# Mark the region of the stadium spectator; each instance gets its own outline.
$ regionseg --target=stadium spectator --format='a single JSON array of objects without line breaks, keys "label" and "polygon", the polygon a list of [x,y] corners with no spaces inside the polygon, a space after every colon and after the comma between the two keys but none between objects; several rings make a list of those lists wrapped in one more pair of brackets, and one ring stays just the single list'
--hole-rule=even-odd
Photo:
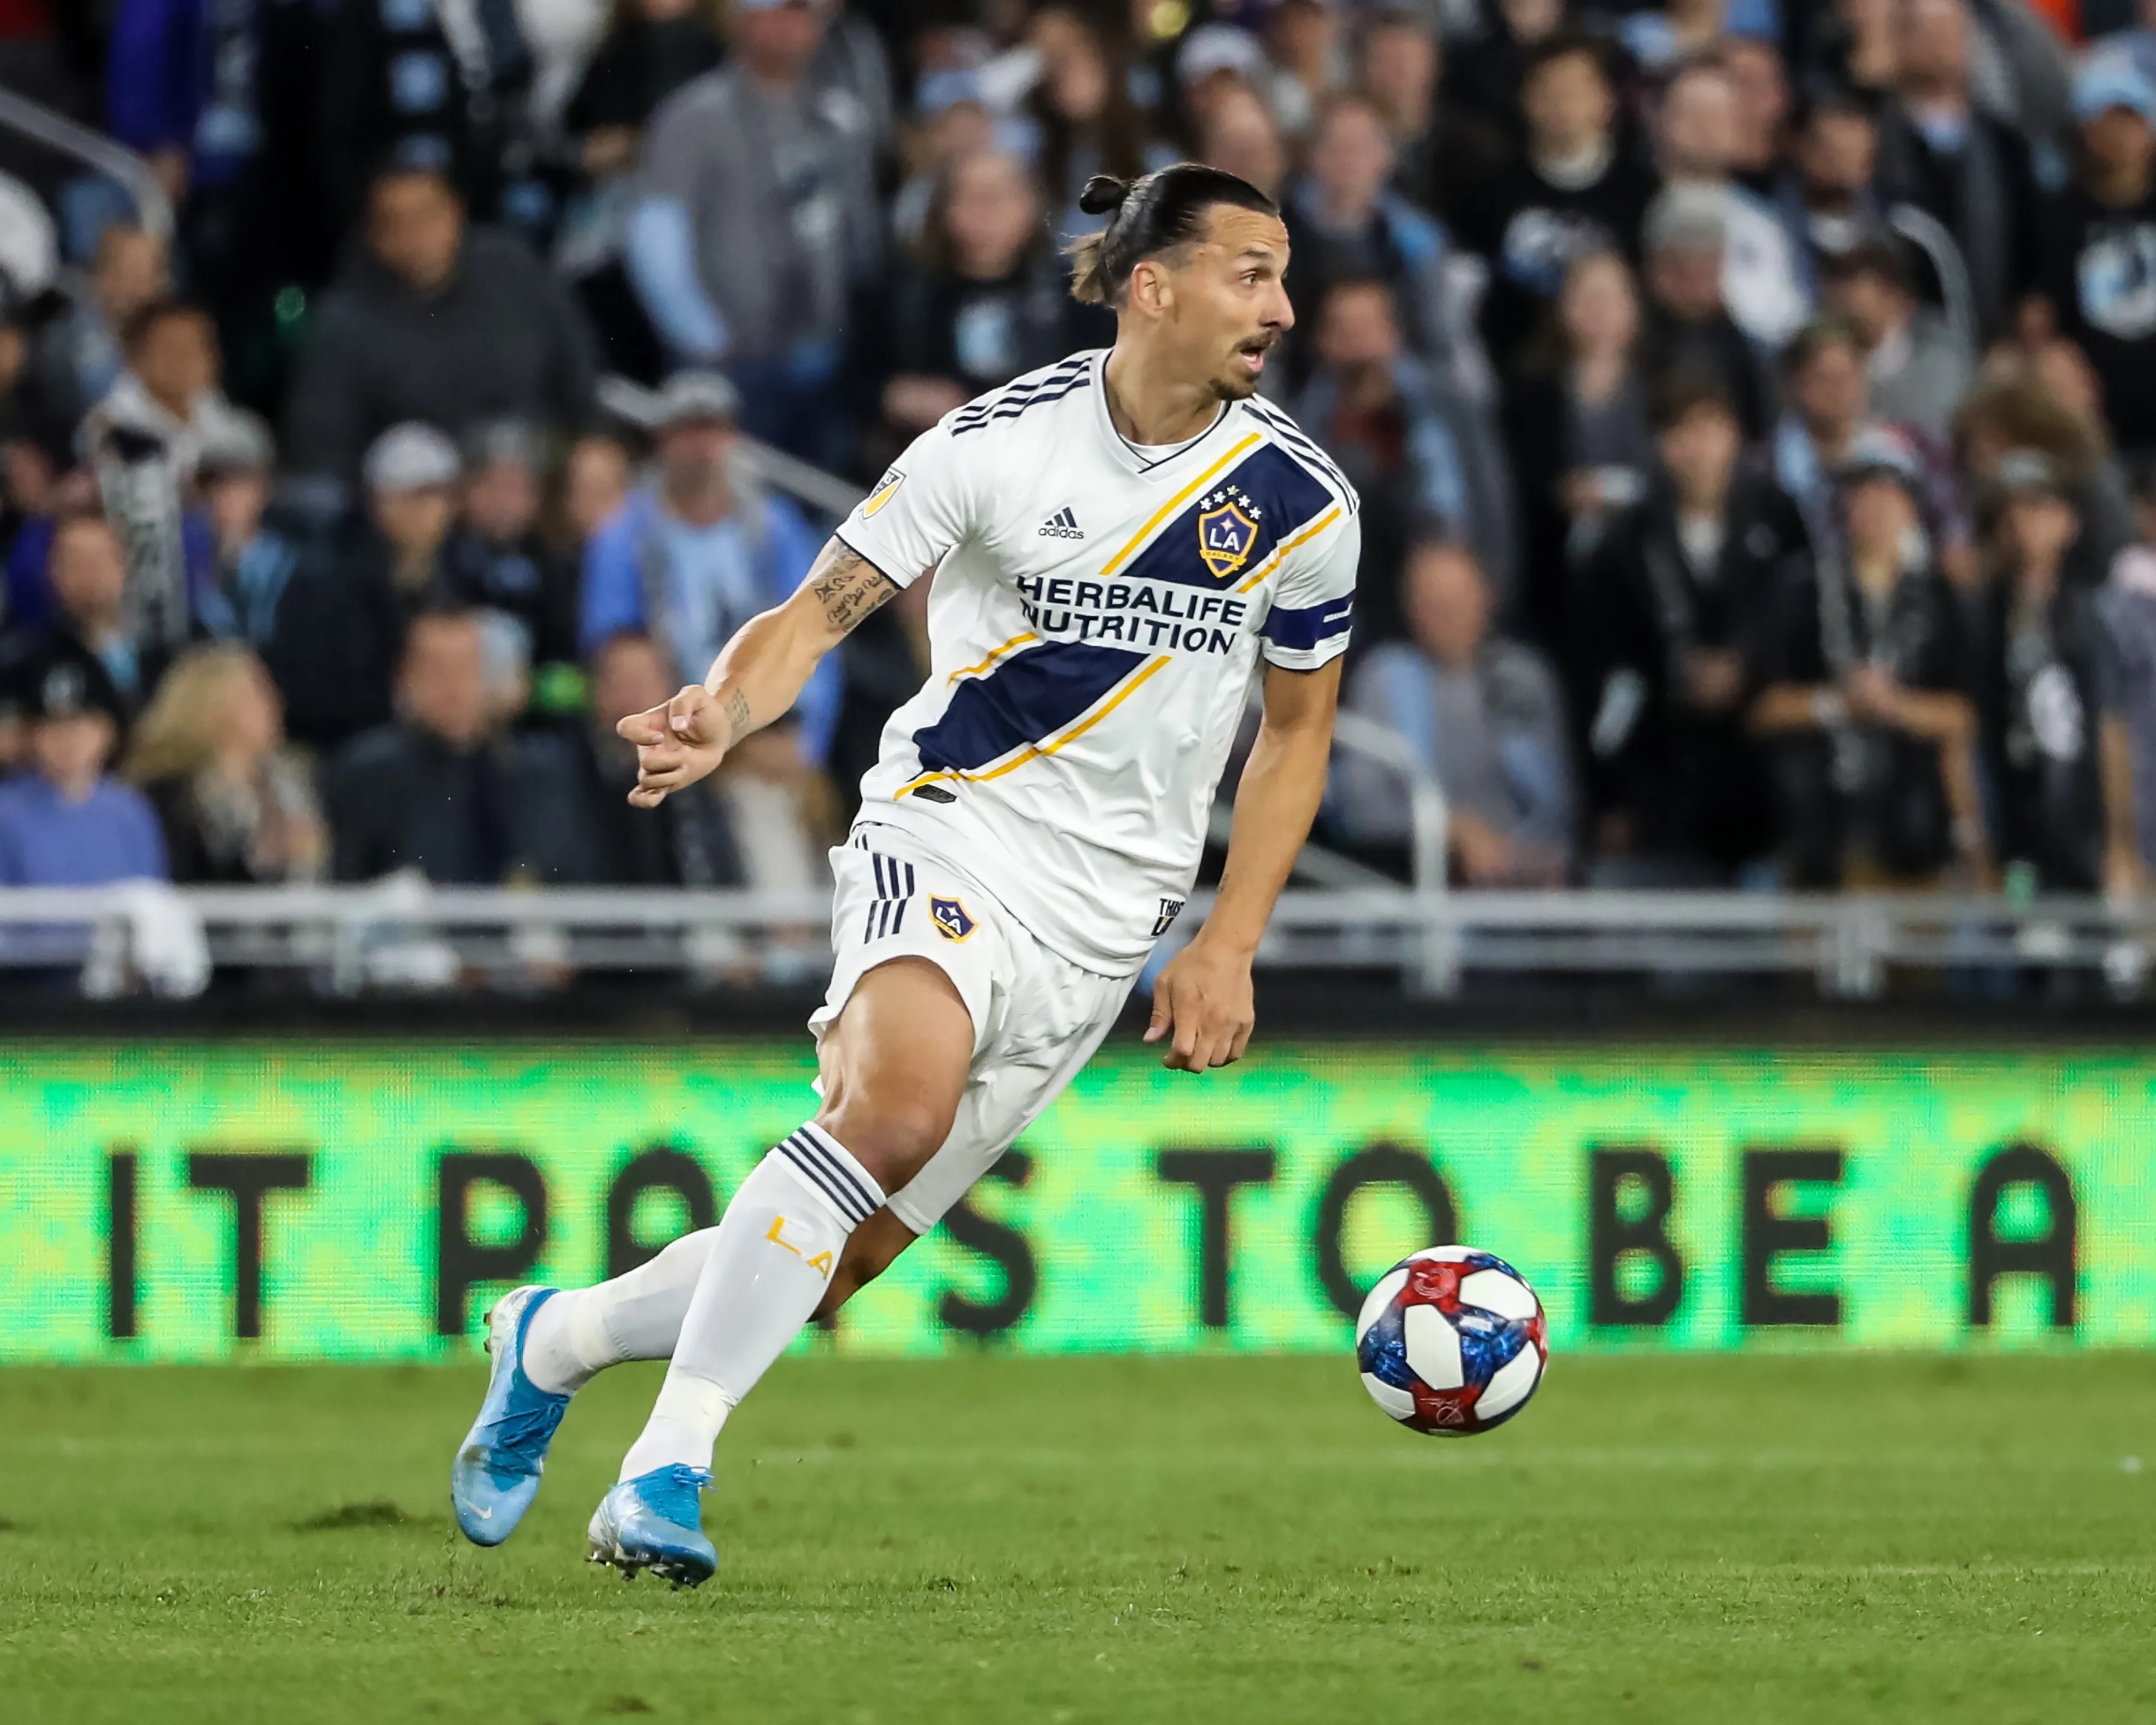
[{"label": "stadium spectator", "polygon": [[1875,109],[1843,87],[1815,91],[1806,102],[1781,202],[1809,277],[1816,277],[1825,259],[1889,234],[1905,244],[1922,264],[1912,275],[1921,298],[1941,309],[1959,336],[1974,345],[1979,322],[1965,264],[1953,233],[1937,218],[1877,183],[1879,134]]},{"label": "stadium spectator", "polygon": [[1782,364],[1787,409],[1776,426],[1769,454],[1775,480],[1799,507],[1817,555],[1831,557],[1842,540],[1843,518],[1835,492],[1835,476],[1868,434],[1885,434],[1920,465],[1922,503],[1920,526],[1936,542],[1949,573],[1964,578],[1971,536],[1943,454],[1926,445],[1918,434],[1881,424],[1871,415],[1861,336],[1847,321],[1827,317],[1806,326],[1784,352]]},{"label": "stadium spectator", "polygon": [[1272,97],[1286,131],[1294,138],[1309,135],[1328,99],[1348,86],[1349,67],[1337,0],[1276,0],[1261,12],[1263,46],[1275,73]]},{"label": "stadium spectator", "polygon": [[534,429],[512,418],[476,426],[465,438],[458,520],[440,547],[440,588],[458,604],[486,608],[513,620],[522,638],[521,659],[536,671],[574,665],[578,659],[578,574],[575,563],[560,555],[540,532],[543,477],[542,450]]},{"label": "stadium spectator", "polygon": [[1759,750],[1746,726],[1758,634],[1788,564],[1804,558],[1804,534],[1792,506],[1769,480],[1741,472],[1742,429],[1727,388],[1715,377],[1671,378],[1656,405],[1660,470],[1650,493],[1611,525],[1579,584],[1574,602],[1575,662],[1581,665],[1596,884],[1633,886],[1726,886],[1772,848],[1773,813]]},{"label": "stadium spectator", "polygon": [[1723,202],[1722,295],[1732,317],[1748,336],[1776,350],[1808,319],[1810,310],[1790,235],[1774,208],[1744,187],[1732,175],[1739,145],[1737,85],[1721,58],[1696,59],[1676,70],[1662,98],[1658,128],[1659,165],[1668,185],[1702,187],[1721,194]]},{"label": "stadium spectator", "polygon": [[576,148],[578,165],[588,179],[604,180],[634,166],[644,130],[655,110],[678,89],[718,66],[726,54],[721,31],[723,8],[707,0],[633,0],[617,8],[564,110],[563,125]]},{"label": "stadium spectator", "polygon": [[914,101],[915,128],[907,157],[908,172],[890,202],[890,229],[900,253],[917,257],[926,239],[930,210],[952,165],[972,156],[1003,150],[1029,156],[1034,142],[1024,120],[990,114],[980,74],[971,67],[927,73],[917,83]]},{"label": "stadium spectator", "polygon": [[1224,88],[1208,108],[1198,136],[1196,159],[1235,174],[1276,199],[1283,194],[1287,174],[1287,151],[1273,114],[1256,90],[1237,80]]},{"label": "stadium spectator", "polygon": [[1983,606],[1975,685],[1982,757],[1996,816],[1997,855],[2010,883],[2047,891],[2091,892],[2107,885],[2129,890],[2140,872],[2132,833],[2132,771],[2126,724],[2118,711],[2113,655],[2095,587],[2067,578],[2070,553],[2081,521],[2060,476],[2041,454],[2012,451],[2001,464],[1996,486],[2003,497],[1993,544],[1994,567]]},{"label": "stadium spectator", "polygon": [[1558,292],[1571,262],[1588,250],[1616,249],[1635,257],[1641,224],[1658,186],[1655,173],[1627,153],[1617,130],[1617,98],[1599,47],[1584,38],[1560,34],[1544,37],[1527,54],[1521,100],[1528,129],[1524,152],[1462,200],[1460,239],[1490,259],[1493,279],[1485,303],[1484,336],[1491,359],[1502,372],[1512,367]]},{"label": "stadium spectator", "polygon": [[2062,333],[2080,345],[2103,381],[2113,435],[2119,448],[2131,456],[2156,449],[2156,296],[2144,285],[2145,260],[2156,253],[2156,88],[2123,57],[2101,56],[2085,67],[2075,85],[2072,110],[2080,131],[2082,167],[2074,182],[2050,202],[2041,282]]},{"label": "stadium spectator", "polygon": [[213,326],[205,312],[181,302],[161,299],[138,311],[126,332],[126,368],[85,422],[78,437],[93,466],[104,511],[122,536],[129,567],[130,609],[139,639],[168,654],[183,644],[190,632],[193,593],[207,582],[213,550],[210,526],[195,506],[196,471],[203,437],[234,412],[218,388],[221,367]]},{"label": "stadium spectator", "polygon": [[1737,91],[1735,144],[1729,167],[1735,179],[1758,197],[1773,199],[1779,193],[1791,99],[1789,78],[1781,52],[1774,42],[1758,34],[1732,34],[1721,44],[1722,60]]},{"label": "stadium spectator", "polygon": [[1763,352],[1732,317],[1723,294],[1731,204],[1727,188],[1681,182],[1662,192],[1649,211],[1641,230],[1648,298],[1643,354],[1649,373],[1659,376],[1681,371],[1711,373],[1726,381],[1748,441],[1764,437],[1774,421],[1774,398]]},{"label": "stadium spectator", "polygon": [[320,149],[323,7],[219,3],[215,0],[121,0],[116,9],[106,80],[107,112],[116,137],[145,155],[177,207],[189,288],[212,311],[243,395],[272,388],[280,357],[272,301],[285,284],[317,285],[331,264],[339,234],[322,189],[328,169]]},{"label": "stadium spectator", "polygon": [[1527,141],[1534,125],[1526,110],[1525,90],[1537,54],[1553,40],[1565,38],[1566,0],[1495,0],[1495,4],[1480,8],[1483,28],[1468,33],[1445,60],[1440,94],[1458,110],[1488,123],[1513,149]]},{"label": "stadium spectator", "polygon": [[144,792],[157,813],[173,881],[182,884],[305,881],[317,877],[326,860],[328,839],[305,769],[284,749],[281,702],[260,660],[243,645],[218,644],[194,649],[173,664],[134,730],[125,766],[125,776]]},{"label": "stadium spectator", "polygon": [[275,450],[268,427],[258,416],[236,409],[204,435],[198,453],[196,474],[213,545],[208,578],[194,594],[198,629],[214,639],[240,641],[261,651],[275,636],[278,605],[300,562],[299,548],[288,536],[264,522],[275,475]]},{"label": "stadium spectator", "polygon": [[1074,10],[1050,5],[1034,13],[1028,34],[1040,59],[1040,73],[1025,105],[1039,136],[1038,164],[1051,223],[1058,233],[1073,234],[1094,231],[1101,220],[1079,209],[1078,197],[1089,177],[1104,172],[1128,179],[1173,159],[1151,146],[1146,119],[1130,98],[1127,67],[1096,26]]},{"label": "stadium spectator", "polygon": [[[1984,341],[2005,332],[2027,268],[2035,186],[2029,143],[2011,126],[1980,110],[1971,98],[1970,21],[1965,0],[1902,0],[1896,12],[1898,30],[1895,91],[1879,110],[1876,179],[1882,199],[1922,213],[1951,236],[1953,254],[1965,270],[1969,336]],[[1948,301],[1964,291],[1958,284]]]},{"label": "stadium spectator", "polygon": [[10,667],[6,685],[27,731],[27,771],[0,784],[0,886],[97,886],[126,880],[165,878],[167,865],[156,816],[140,793],[105,773],[124,719],[121,698],[99,660],[69,638],[54,634]]},{"label": "stadium spectator", "polygon": [[1799,888],[1933,885],[1953,862],[1980,884],[1991,872],[1974,762],[1974,719],[1966,694],[1971,667],[1962,603],[1920,531],[1924,474],[1902,442],[1873,432],[1853,450],[1840,484],[1845,552],[1786,565],[1763,626],[1752,724],[1765,742],[1774,772],[1788,885]]},{"label": "stadium spectator", "polygon": [[559,875],[552,859],[571,816],[562,782],[497,732],[490,695],[485,624],[478,614],[429,609],[412,619],[397,675],[398,718],[352,741],[338,756],[324,783],[332,839],[333,875],[339,880],[362,880],[414,868],[436,884],[490,886]]},{"label": "stadium spectator", "polygon": [[562,882],[690,887],[732,887],[742,882],[742,864],[727,805],[715,779],[701,780],[649,812],[632,809],[626,799],[637,778],[635,748],[615,732],[619,720],[665,703],[679,686],[672,665],[649,634],[624,631],[601,644],[591,655],[592,701],[588,719],[563,746],[572,751],[572,773],[581,790],[583,809],[572,825],[576,848],[562,860]]},{"label": "stadium spectator", "polygon": [[627,499],[634,477],[634,463],[629,450],[617,435],[592,432],[578,439],[571,446],[562,467],[558,539],[581,560],[584,547],[598,528]]},{"label": "stadium spectator", "polygon": [[[1558,680],[1540,655],[1523,644],[1490,633],[1494,598],[1471,552],[1457,547],[1424,542],[1408,559],[1405,598],[1412,642],[1381,644],[1365,655],[1350,679],[1347,706],[1400,735],[1445,793],[1451,861],[1458,878],[1471,886],[1556,886],[1566,880],[1576,814]],[[1349,755],[1336,768],[1335,799],[1342,826],[1361,844],[1391,846],[1406,839],[1408,808],[1396,775]]]},{"label": "stadium spectator", "polygon": [[1463,112],[1440,95],[1445,65],[1444,39],[1426,12],[1399,0],[1389,0],[1369,15],[1361,28],[1358,57],[1362,88],[1383,119],[1394,147],[1394,187],[1408,203],[1446,223],[1455,222],[1463,193],[1502,162],[1506,154],[1504,136],[1485,120]]},{"label": "stadium spectator", "polygon": [[1464,543],[1473,552],[1501,597],[1514,592],[1517,541],[1512,478],[1487,416],[1404,347],[1391,291],[1383,280],[1341,278],[1316,307],[1317,367],[1294,404],[1296,419],[1340,465],[1363,498],[1363,575],[1358,585],[1358,626],[1366,639],[1399,634],[1405,624],[1397,584],[1408,547],[1418,536],[1433,536]]},{"label": "stadium spectator", "polygon": [[882,386],[882,413],[897,450],[950,411],[983,391],[1084,347],[1113,336],[1082,325],[1041,211],[1039,196],[1023,163],[1009,155],[982,152],[951,164],[930,213],[922,260],[900,272],[882,334],[891,374]]},{"label": "stadium spectator", "polygon": [[1912,425],[1937,445],[1948,441],[1954,415],[1967,393],[1973,376],[1973,358],[1966,341],[1940,312],[1917,302],[1904,255],[1896,243],[1882,238],[1862,242],[1824,260],[1820,275],[1826,307],[1849,324],[1865,345],[1864,366],[1870,409],[1884,422]]},{"label": "stadium spectator", "polygon": [[832,466],[846,465],[837,388],[851,303],[880,264],[880,216],[875,199],[870,118],[859,106],[809,81],[827,15],[808,0],[741,0],[732,12],[735,56],[724,66],[685,85],[653,116],[642,172],[643,196],[629,221],[626,264],[644,309],[678,362],[724,365],[743,392],[743,422],[752,434]]},{"label": "stadium spectator", "polygon": [[331,750],[390,717],[393,682],[409,616],[444,598],[440,553],[453,521],[460,465],[455,444],[433,427],[405,424],[384,433],[369,450],[364,470],[368,517],[355,535],[304,563],[285,588],[266,659],[285,703],[287,726],[296,741]]},{"label": "stadium spectator", "polygon": [[[322,148],[333,218],[340,232],[351,228],[372,198],[371,173],[381,163],[439,177],[485,215],[494,213],[501,192],[502,132],[517,105],[529,64],[521,58],[511,8],[495,13],[491,32],[473,11],[453,42],[449,27],[458,21],[434,0],[362,0],[331,8],[319,95]],[[497,90],[497,74],[506,71],[510,82]]]},{"label": "stadium spectator", "polygon": [[1341,96],[1327,102],[1313,125],[1307,174],[1296,184],[1284,212],[1291,246],[1286,285],[1296,301],[1313,311],[1325,304],[1332,286],[1347,280],[1377,280],[1389,286],[1406,346],[1450,384],[1468,375],[1457,347],[1446,276],[1450,244],[1442,228],[1388,187],[1394,162],[1392,143],[1375,106],[1359,96]]},{"label": "stadium spectator", "polygon": [[394,167],[376,177],[368,191],[364,243],[321,304],[289,403],[286,465],[290,472],[350,483],[372,441],[392,425],[416,419],[458,432],[478,421],[507,416],[571,428],[587,411],[593,382],[587,333],[565,289],[521,241],[493,228],[468,227],[463,202],[442,172]]},{"label": "stadium spectator", "polygon": [[24,382],[36,405],[27,429],[64,460],[71,449],[74,430],[88,411],[110,391],[123,367],[122,335],[140,311],[169,291],[169,262],[164,242],[131,223],[113,222],[100,234],[86,287],[74,290],[38,329]]},{"label": "stadium spectator", "polygon": [[1548,647],[1564,647],[1571,642],[1569,571],[1590,553],[1610,517],[1643,496],[1654,458],[1648,383],[1639,366],[1641,313],[1632,273],[1619,253],[1605,250],[1584,254],[1568,270],[1552,331],[1530,357],[1506,398],[1506,444],[1514,466],[1522,538],[1521,614],[1530,637]]},{"label": "stadium spectator", "polygon": [[[637,490],[593,537],[585,556],[580,638],[586,656],[621,632],[644,631],[659,641],[671,664],[677,686],[702,680],[719,649],[743,622],[789,595],[807,574],[820,542],[793,505],[756,486],[737,457],[739,394],[724,376],[690,371],[669,381],[651,429],[657,443],[657,482]],[[839,659],[831,655],[819,666],[801,700],[813,758],[822,759],[839,696]]]},{"label": "stadium spectator", "polygon": [[118,534],[101,516],[86,512],[64,516],[53,526],[47,544],[47,591],[50,600],[42,621],[22,624],[8,637],[7,656],[23,660],[54,642],[63,642],[96,660],[108,678],[122,716],[136,709],[154,683],[167,656],[161,648],[146,647],[134,629],[129,610],[128,572]]}]

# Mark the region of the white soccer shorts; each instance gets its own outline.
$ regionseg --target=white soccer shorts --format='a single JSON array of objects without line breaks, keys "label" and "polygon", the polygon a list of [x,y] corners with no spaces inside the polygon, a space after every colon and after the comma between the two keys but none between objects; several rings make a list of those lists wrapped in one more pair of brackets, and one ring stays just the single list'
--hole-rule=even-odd
[{"label": "white soccer shorts", "polygon": [[1135,983],[1135,976],[1110,977],[1081,968],[1044,946],[973,877],[898,829],[865,823],[831,858],[836,884],[833,911],[834,970],[826,1000],[808,1023],[819,1043],[865,973],[901,956],[925,959],[947,974],[972,1016],[975,1040],[968,1079],[949,1137],[919,1173],[887,1200],[891,1212],[918,1235],[925,1235],[954,1206],[1076,1075],[1106,1035]]}]

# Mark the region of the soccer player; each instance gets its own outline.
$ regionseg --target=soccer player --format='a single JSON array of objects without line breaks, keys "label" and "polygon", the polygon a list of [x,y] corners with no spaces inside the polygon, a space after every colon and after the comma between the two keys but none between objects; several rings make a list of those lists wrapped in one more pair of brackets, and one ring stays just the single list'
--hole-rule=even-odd
[{"label": "soccer player", "polygon": [[1158,976],[1147,1042],[1167,1042],[1166,1065],[1196,1074],[1238,1060],[1253,1029],[1252,955],[1322,794],[1359,547],[1357,496],[1332,464],[1257,390],[1270,351],[1291,326],[1286,229],[1270,198],[1224,172],[1183,163],[1128,182],[1096,176],[1081,203],[1108,224],[1074,248],[1076,295],[1116,309],[1116,343],[1028,375],[955,411],[917,439],[837,531],[798,593],[740,629],[700,685],[620,725],[639,753],[634,803],[647,809],[714,771],[737,737],[787,713],[822,657],[901,588],[932,575],[929,680],[889,721],[849,844],[834,855],[834,976],[810,1027],[819,1043],[820,1107],[746,1177],[716,1226],[680,1239],[639,1270],[584,1291],[518,1288],[490,1314],[490,1385],[452,1471],[459,1525],[482,1545],[506,1539],[536,1493],[547,1448],[573,1392],[600,1369],[628,1358],[671,1358],[655,1407],[589,1524],[590,1558],[693,1586],[716,1567],[700,1510],[716,1436],[731,1413],[812,1316],[834,1311],[936,1224],[1077,1073],[1112,1024],[1152,946],[1183,907],[1255,663],[1263,657],[1263,721],[1240,780],[1224,875],[1205,926]]}]

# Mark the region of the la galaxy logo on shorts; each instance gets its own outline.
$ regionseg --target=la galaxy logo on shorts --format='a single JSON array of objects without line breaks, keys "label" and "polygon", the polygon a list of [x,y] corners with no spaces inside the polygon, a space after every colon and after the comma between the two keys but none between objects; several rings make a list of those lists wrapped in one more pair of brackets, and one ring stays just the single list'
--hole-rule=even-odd
[{"label": "la galaxy logo on shorts", "polygon": [[942,937],[955,942],[963,941],[973,932],[977,924],[957,897],[935,896],[929,899],[930,914]]},{"label": "la galaxy logo on shorts", "polygon": [[1237,572],[1248,562],[1259,535],[1258,521],[1263,511],[1235,485],[1229,485],[1209,495],[1197,521],[1200,557],[1216,578],[1225,578]]},{"label": "la galaxy logo on shorts", "polygon": [[1185,901],[1182,899],[1163,897],[1158,901],[1159,911],[1152,932],[1156,939],[1166,932],[1184,907]]}]

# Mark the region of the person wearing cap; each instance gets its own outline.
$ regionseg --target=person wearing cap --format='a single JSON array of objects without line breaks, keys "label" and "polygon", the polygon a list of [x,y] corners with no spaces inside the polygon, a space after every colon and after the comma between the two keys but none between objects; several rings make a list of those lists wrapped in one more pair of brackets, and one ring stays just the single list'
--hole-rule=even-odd
[{"label": "person wearing cap", "polygon": [[2103,396],[2116,444],[2130,455],[2156,449],[2156,89],[2128,58],[2115,52],[2100,52],[2085,64],[2075,84],[2072,111],[2080,131],[2080,168],[2073,183],[2047,201],[2039,285],[2053,311],[2059,332],[2082,347],[2103,384]]},{"label": "person wearing cap", "polygon": [[[156,814],[141,793],[106,775],[125,717],[120,696],[99,660],[73,640],[57,635],[11,666],[0,683],[0,694],[20,716],[26,732],[27,771],[0,785],[0,886],[88,886],[129,880],[167,878],[167,857]],[[54,952],[55,960],[80,954]]]},{"label": "person wearing cap", "polygon": [[1573,259],[1589,250],[1614,248],[1635,259],[1636,238],[1659,182],[1655,171],[1627,151],[1617,127],[1618,97],[1600,45],[1587,38],[1559,33],[1544,36],[1526,52],[1521,96],[1528,135],[1521,154],[1467,193],[1460,206],[1458,238],[1491,262],[1491,279],[1483,311],[1484,339],[1492,362],[1504,372],[1516,366],[1522,347],[1537,332]]},{"label": "person wearing cap", "polygon": [[515,622],[525,641],[525,657],[536,675],[548,675],[547,667],[574,667],[578,656],[578,587],[575,565],[558,554],[540,530],[543,472],[542,451],[534,428],[517,420],[496,420],[475,427],[464,438],[462,482],[456,520],[442,547],[438,567],[443,588],[461,603],[490,609]]},{"label": "person wearing cap", "polygon": [[295,742],[331,749],[390,716],[393,678],[408,618],[443,597],[440,552],[454,519],[461,463],[454,441],[434,426],[407,422],[382,434],[364,459],[367,514],[321,557],[308,559],[284,589],[264,657],[285,701],[287,728]]},{"label": "person wearing cap", "polygon": [[2061,892],[2092,892],[2106,887],[2130,888],[2139,878],[2138,846],[2133,840],[2132,755],[2118,697],[2119,666],[2095,588],[2073,578],[2069,560],[2082,526],[2068,485],[2051,459],[2032,449],[2010,450],[1998,464],[1994,485],[1998,506],[1975,651],[1979,746],[1996,819],[1999,857],[2011,887]]},{"label": "person wearing cap", "polygon": [[300,560],[298,548],[287,536],[264,523],[276,465],[274,440],[266,423],[252,413],[235,408],[204,437],[198,456],[197,480],[214,543],[210,578],[195,596],[198,628],[214,639],[242,641],[260,650],[275,635],[278,605]]},{"label": "person wearing cap", "polygon": [[[648,633],[662,644],[680,682],[691,681],[742,624],[789,596],[804,578],[820,546],[793,504],[757,486],[738,458],[740,392],[720,372],[678,372],[662,389],[649,426],[656,448],[655,479],[636,490],[590,541],[584,557],[579,644],[587,661],[607,641],[624,631]],[[840,669],[834,657],[819,666],[799,703],[804,752],[812,762],[822,760],[839,706]]]},{"label": "person wearing cap", "polygon": [[1838,478],[1843,521],[1840,549],[1786,568],[1763,615],[1752,726],[1768,748],[1779,809],[1786,884],[1799,889],[1940,886],[1955,865],[1966,887],[1989,885],[1991,854],[1976,783],[1974,715],[1967,695],[1971,663],[1963,603],[1940,567],[1922,523],[1922,466],[1904,439],[1876,430],[1860,436]]},{"label": "person wearing cap", "polygon": [[1727,186],[1681,182],[1666,188],[1649,209],[1642,230],[1647,305],[1642,344],[1649,373],[1701,372],[1722,379],[1735,403],[1748,442],[1764,438],[1772,424],[1774,398],[1764,352],[1733,319],[1724,296],[1731,201]]},{"label": "person wearing cap", "polygon": [[743,389],[747,429],[806,458],[839,466],[839,367],[855,296],[872,281],[881,259],[882,216],[874,193],[873,116],[844,91],[819,85],[810,74],[829,19],[808,0],[737,0],[732,12],[732,59],[676,91],[652,116],[641,171],[641,196],[628,220],[624,264],[641,305],[677,364],[724,365]]},{"label": "person wearing cap", "polygon": [[311,316],[310,335],[287,398],[284,457],[286,470],[339,494],[356,480],[372,441],[396,424],[416,420],[458,431],[476,421],[508,415],[547,425],[572,426],[589,409],[595,367],[583,318],[563,285],[522,240],[495,228],[469,225],[461,197],[442,172],[394,162],[376,175],[368,189],[362,242]]}]

